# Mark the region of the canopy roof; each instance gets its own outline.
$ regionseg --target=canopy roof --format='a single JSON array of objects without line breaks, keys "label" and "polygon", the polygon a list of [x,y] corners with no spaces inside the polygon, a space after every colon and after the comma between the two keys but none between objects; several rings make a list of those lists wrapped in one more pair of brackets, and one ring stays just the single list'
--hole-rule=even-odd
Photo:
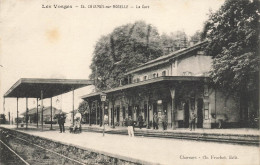
[{"label": "canopy roof", "polygon": [[31,78],[21,78],[5,93],[4,97],[17,97],[22,98],[20,97],[35,98],[41,98],[41,89],[43,92],[43,98],[48,98],[56,96],[82,87],[94,84],[94,81],[90,80],[78,79],[51,79]]},{"label": "canopy roof", "polygon": [[121,86],[107,90],[101,92],[89,93],[91,94],[81,96],[81,98],[85,100],[91,98],[99,98],[101,93],[109,94],[110,93],[126,90],[131,88],[132,89],[137,87],[146,86],[151,84],[167,82],[169,83],[176,82],[195,82],[202,81],[200,82],[208,81],[208,77],[201,76],[203,77],[195,76],[163,76],[151,79],[150,79],[143,81],[141,81],[137,83],[133,83],[122,86]]}]

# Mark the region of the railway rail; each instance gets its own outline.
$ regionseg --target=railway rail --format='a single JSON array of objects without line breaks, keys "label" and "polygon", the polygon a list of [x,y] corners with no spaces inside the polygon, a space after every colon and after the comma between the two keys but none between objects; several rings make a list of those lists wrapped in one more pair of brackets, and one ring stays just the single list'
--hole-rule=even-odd
[{"label": "railway rail", "polygon": [[4,156],[0,157],[2,158],[2,163],[5,164],[23,164],[27,165],[34,164],[39,164],[43,165],[48,164],[70,164],[85,165],[85,163],[79,161],[71,158],[67,156],[61,154],[54,151],[41,146],[33,143],[25,139],[19,137],[15,137],[14,135],[7,133],[3,132],[5,133],[1,135],[2,140],[0,140],[1,144],[1,150],[4,155]]},{"label": "railway rail", "polygon": [[90,150],[82,148],[78,146],[71,145],[36,136],[28,134],[14,130],[4,128],[0,128],[0,149],[1,155],[0,164],[3,165],[15,164],[19,165],[26,164],[34,165],[64,164],[75,165],[94,164],[98,165],[109,164],[125,164],[129,165],[150,164],[140,160],[131,159],[125,157],[121,157],[117,155],[111,155],[107,153],[101,153],[97,151]]},{"label": "railway rail", "polygon": [[[173,139],[188,140],[203,141],[207,142],[226,143],[243,145],[258,146],[260,145],[259,136],[255,135],[243,135],[225,134],[221,134],[201,133],[187,133],[171,132],[151,131],[153,130],[145,131],[137,129],[136,128],[135,135],[137,136],[141,136],[153,138],[164,138]],[[105,133],[110,134],[128,135],[127,130],[119,130],[113,129],[115,130],[105,130]],[[84,127],[86,128],[82,128],[82,132],[93,132],[102,133],[103,129],[95,127]],[[49,128],[48,126],[44,125],[45,128]],[[58,126],[52,126],[58,129]]]},{"label": "railway rail", "polygon": [[1,153],[0,164],[4,164],[9,165],[17,164],[21,165],[23,164],[28,165],[30,164],[26,161],[18,154],[12,149],[4,142],[1,139],[0,141],[0,147]]}]

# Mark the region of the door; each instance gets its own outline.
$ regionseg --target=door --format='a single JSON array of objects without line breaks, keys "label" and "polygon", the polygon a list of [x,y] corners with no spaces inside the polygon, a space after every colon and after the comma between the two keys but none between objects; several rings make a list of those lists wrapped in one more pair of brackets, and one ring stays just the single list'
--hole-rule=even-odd
[{"label": "door", "polygon": [[120,114],[120,107],[117,107],[116,110],[116,119],[119,124]]},{"label": "door", "polygon": [[147,104],[144,104],[144,121],[147,121]]},{"label": "door", "polygon": [[126,115],[125,110],[126,112],[125,107],[124,105],[122,109],[123,113],[123,119],[127,118],[126,117]]},{"label": "door", "polygon": [[184,128],[188,128],[189,126],[189,103],[190,102],[186,101],[184,107]]},{"label": "door", "polygon": [[132,120],[133,118],[132,113],[133,115],[132,110],[132,106],[128,106],[128,116],[131,116]]},{"label": "door", "polygon": [[197,128],[202,128],[203,126],[203,99],[201,98],[200,97],[197,101]]},{"label": "door", "polygon": [[155,112],[158,116],[157,107],[157,103],[153,103],[153,115]]}]

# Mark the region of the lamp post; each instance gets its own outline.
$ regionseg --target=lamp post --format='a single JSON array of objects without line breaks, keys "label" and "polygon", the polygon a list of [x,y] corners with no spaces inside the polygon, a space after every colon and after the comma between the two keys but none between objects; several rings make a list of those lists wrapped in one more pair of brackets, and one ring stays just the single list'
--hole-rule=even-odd
[{"label": "lamp post", "polygon": [[107,94],[104,93],[100,94],[100,98],[102,103],[102,117],[103,131],[103,135],[104,137],[105,130],[104,117],[104,104],[106,100],[106,95]]}]

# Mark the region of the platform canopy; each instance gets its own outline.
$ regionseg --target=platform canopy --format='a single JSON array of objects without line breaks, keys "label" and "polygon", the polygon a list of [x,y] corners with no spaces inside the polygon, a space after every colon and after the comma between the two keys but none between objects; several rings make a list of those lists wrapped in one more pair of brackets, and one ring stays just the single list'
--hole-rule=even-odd
[{"label": "platform canopy", "polygon": [[43,98],[48,98],[56,96],[61,94],[66,93],[79,88],[90,85],[94,84],[94,80],[76,79],[52,79],[32,78],[21,78],[5,93],[4,97],[28,98],[41,98],[41,90],[43,93]]}]

